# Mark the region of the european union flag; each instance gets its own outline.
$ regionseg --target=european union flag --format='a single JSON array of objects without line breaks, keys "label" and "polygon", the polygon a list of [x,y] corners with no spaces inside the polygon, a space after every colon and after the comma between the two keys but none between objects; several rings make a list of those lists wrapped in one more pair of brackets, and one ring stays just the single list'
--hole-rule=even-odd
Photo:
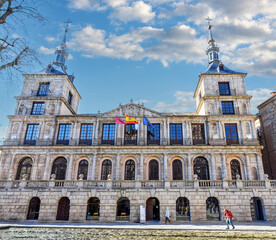
[{"label": "european union flag", "polygon": [[147,125],[152,127],[153,129],[154,127],[148,119],[144,116],[143,121],[144,125]]}]

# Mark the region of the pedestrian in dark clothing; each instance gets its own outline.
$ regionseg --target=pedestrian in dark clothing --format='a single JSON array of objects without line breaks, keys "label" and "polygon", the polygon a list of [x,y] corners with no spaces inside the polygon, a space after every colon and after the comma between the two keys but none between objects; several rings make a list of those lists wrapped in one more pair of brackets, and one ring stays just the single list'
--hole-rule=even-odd
[{"label": "pedestrian in dark clothing", "polygon": [[226,220],[227,228],[225,229],[229,229],[229,224],[233,225],[232,226],[232,229],[235,229],[235,227],[232,220],[233,220],[233,216],[232,212],[226,209],[224,209],[224,215]]}]

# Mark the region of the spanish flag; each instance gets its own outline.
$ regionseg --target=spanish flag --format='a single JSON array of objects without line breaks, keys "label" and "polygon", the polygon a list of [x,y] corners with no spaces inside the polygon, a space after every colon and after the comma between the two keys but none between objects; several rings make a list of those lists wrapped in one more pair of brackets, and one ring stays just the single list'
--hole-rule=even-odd
[{"label": "spanish flag", "polygon": [[127,114],[126,116],[126,124],[138,124],[138,122],[135,118],[131,117],[130,118]]}]

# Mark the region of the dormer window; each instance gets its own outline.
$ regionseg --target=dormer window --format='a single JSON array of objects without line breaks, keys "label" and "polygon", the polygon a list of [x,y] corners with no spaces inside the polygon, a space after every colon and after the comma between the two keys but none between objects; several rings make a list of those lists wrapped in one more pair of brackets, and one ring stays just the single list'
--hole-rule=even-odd
[{"label": "dormer window", "polygon": [[41,83],[38,90],[37,95],[38,96],[46,96],[48,95],[50,83]]},{"label": "dormer window", "polygon": [[73,96],[71,92],[69,92],[68,97],[68,102],[71,106],[72,100],[72,98]]}]

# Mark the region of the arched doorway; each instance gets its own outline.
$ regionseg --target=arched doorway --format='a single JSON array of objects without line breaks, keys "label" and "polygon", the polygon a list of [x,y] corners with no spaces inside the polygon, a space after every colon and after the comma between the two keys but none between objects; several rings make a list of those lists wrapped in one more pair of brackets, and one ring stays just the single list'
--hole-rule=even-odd
[{"label": "arched doorway", "polygon": [[125,180],[135,180],[135,164],[134,160],[127,160],[125,164],[125,177],[124,175]]},{"label": "arched doorway", "polygon": [[190,211],[189,200],[187,198],[183,197],[179,197],[176,202],[176,220],[179,221],[190,221]]},{"label": "arched doorway", "polygon": [[70,201],[67,197],[63,197],[59,200],[57,214],[56,220],[67,220],[65,221],[69,220],[70,205]]},{"label": "arched doorway", "polygon": [[160,215],[159,200],[156,198],[149,198],[146,203],[146,220],[149,221],[160,221]]},{"label": "arched doorway", "polygon": [[32,166],[32,162],[31,158],[27,157],[20,161],[20,162],[18,166],[16,177],[15,181],[16,180],[21,180],[23,177],[23,175],[27,175],[26,180],[29,180],[30,178]]},{"label": "arched doorway", "polygon": [[183,175],[182,162],[180,160],[176,159],[177,160],[174,160],[172,164],[173,172],[173,180],[183,180]]},{"label": "arched doorway", "polygon": [[29,205],[29,207],[27,216],[27,220],[38,220],[40,207],[40,199],[38,197],[34,197],[30,200]]},{"label": "arched doorway", "polygon": [[197,174],[199,180],[209,180],[209,170],[208,161],[203,157],[197,157],[194,161],[194,174]]},{"label": "arched doorway", "polygon": [[130,202],[128,198],[124,197],[121,197],[123,198],[118,199],[117,204],[117,209],[116,220],[119,221],[129,221],[130,219]]},{"label": "arched doorway", "polygon": [[100,201],[97,197],[93,197],[88,200],[87,211],[87,215],[86,219],[89,220],[99,220],[100,212]]},{"label": "arched doorway", "polygon": [[261,220],[265,220],[264,213],[264,208],[262,202],[262,200],[261,199],[257,197],[253,197],[252,199],[251,197],[250,204],[252,220],[253,221]]},{"label": "arched doorway", "polygon": [[61,157],[57,158],[54,162],[52,167],[52,171],[51,174],[55,174],[56,176],[56,180],[65,180],[66,175],[67,161],[65,158]]},{"label": "arched doorway", "polygon": [[149,165],[149,180],[159,180],[159,165],[157,160],[150,160]]},{"label": "arched doorway", "polygon": [[79,162],[78,171],[77,179],[79,179],[79,175],[82,174],[83,174],[83,180],[87,180],[88,168],[88,161],[86,160],[82,160]]},{"label": "arched doorway", "polygon": [[207,220],[215,220],[219,221],[220,219],[220,212],[219,203],[217,199],[218,198],[213,197],[209,197],[206,201],[206,208]]},{"label": "arched doorway", "polygon": [[241,180],[242,178],[240,164],[240,162],[238,160],[234,159],[235,160],[231,160],[230,164],[231,168],[231,172],[232,180],[237,180],[236,174],[237,176],[237,173],[240,177]]},{"label": "arched doorway", "polygon": [[112,169],[112,162],[108,159],[104,160],[102,163],[101,176],[101,180],[106,180],[108,179],[108,175],[111,175]]}]

